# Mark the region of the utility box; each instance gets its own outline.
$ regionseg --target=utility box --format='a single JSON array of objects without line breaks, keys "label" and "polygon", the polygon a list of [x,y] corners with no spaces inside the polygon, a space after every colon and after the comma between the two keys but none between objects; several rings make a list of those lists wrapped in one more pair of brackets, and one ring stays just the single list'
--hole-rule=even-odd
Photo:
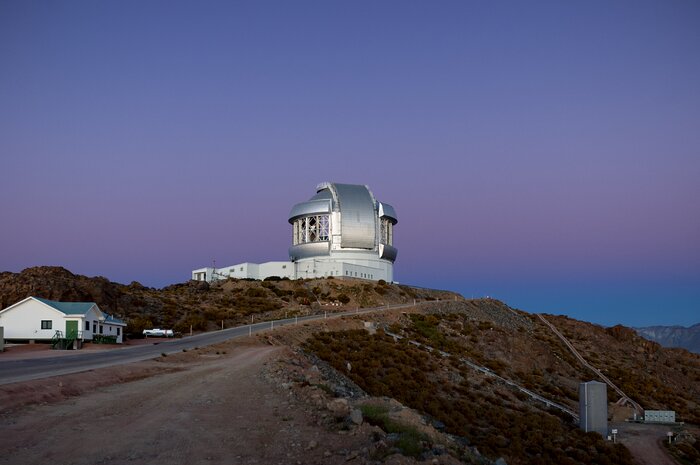
[{"label": "utility box", "polygon": [[675,411],[649,410],[644,410],[644,423],[676,423],[675,415]]},{"label": "utility box", "polygon": [[597,432],[605,438],[608,434],[607,384],[595,381],[590,381],[579,384],[579,400],[580,428],[586,432],[592,431]]}]

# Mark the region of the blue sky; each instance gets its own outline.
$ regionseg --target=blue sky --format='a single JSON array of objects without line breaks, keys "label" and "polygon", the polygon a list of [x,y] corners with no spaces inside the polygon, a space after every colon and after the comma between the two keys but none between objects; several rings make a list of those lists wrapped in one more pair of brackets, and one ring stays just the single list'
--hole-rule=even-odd
[{"label": "blue sky", "polygon": [[0,2],[0,214],[3,219],[0,270],[17,271],[35,265],[61,265],[77,273],[160,286],[188,279],[190,270],[205,265],[285,259],[292,233],[286,220],[290,205],[308,198],[321,180],[368,184],[380,199],[394,205],[398,213],[396,278],[404,283],[453,289],[467,296],[491,295],[523,310],[562,313],[602,324],[694,324],[700,311],[700,4],[694,1],[550,2],[167,2],[163,1],[45,2]]}]

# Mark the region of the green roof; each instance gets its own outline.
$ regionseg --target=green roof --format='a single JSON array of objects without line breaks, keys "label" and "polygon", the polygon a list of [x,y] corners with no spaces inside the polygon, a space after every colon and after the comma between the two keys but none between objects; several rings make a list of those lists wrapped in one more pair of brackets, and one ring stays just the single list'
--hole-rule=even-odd
[{"label": "green roof", "polygon": [[113,323],[117,324],[126,325],[126,323],[124,321],[113,316],[108,314],[106,314],[105,323]]},{"label": "green roof", "polygon": [[83,315],[89,311],[91,307],[96,304],[92,302],[59,302],[37,297],[32,297],[35,299],[54,308],[55,309],[65,314],[76,315]]}]

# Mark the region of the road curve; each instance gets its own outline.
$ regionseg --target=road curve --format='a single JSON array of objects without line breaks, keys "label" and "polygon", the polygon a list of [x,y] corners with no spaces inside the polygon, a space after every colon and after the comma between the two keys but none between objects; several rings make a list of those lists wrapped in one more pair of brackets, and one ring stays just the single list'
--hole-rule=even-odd
[{"label": "road curve", "polygon": [[297,324],[301,322],[363,314],[391,309],[406,308],[430,303],[433,301],[361,309],[338,313],[313,315],[256,323],[212,332],[204,333],[180,339],[164,340],[155,344],[129,347],[100,352],[89,352],[66,356],[32,359],[0,361],[0,385],[74,373],[155,358],[163,354],[169,354],[196,347],[202,347],[214,344],[287,325]]}]

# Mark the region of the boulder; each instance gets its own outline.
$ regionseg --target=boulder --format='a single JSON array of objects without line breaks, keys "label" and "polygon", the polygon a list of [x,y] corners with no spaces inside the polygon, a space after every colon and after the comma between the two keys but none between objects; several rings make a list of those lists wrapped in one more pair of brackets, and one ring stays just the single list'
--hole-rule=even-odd
[{"label": "boulder", "polygon": [[332,400],[327,403],[326,407],[333,415],[336,419],[340,419],[348,416],[350,412],[350,408],[347,399],[342,398],[338,398]]}]

